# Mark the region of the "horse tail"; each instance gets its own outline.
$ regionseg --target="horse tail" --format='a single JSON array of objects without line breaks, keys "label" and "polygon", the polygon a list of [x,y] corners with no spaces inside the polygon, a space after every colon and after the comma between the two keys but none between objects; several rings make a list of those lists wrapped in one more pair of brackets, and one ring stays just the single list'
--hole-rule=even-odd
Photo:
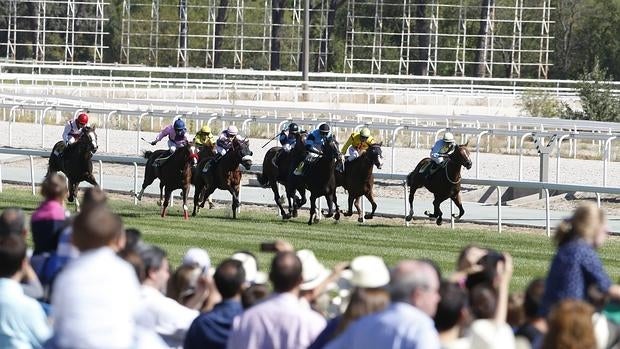
[{"label": "horse tail", "polygon": [[264,188],[268,187],[268,184],[269,180],[268,176],[264,175],[264,173],[260,173],[262,174],[256,174],[256,177],[260,185]]},{"label": "horse tail", "polygon": [[153,152],[154,151],[147,151],[149,150],[143,152],[143,156],[145,159],[149,159],[152,156]]}]

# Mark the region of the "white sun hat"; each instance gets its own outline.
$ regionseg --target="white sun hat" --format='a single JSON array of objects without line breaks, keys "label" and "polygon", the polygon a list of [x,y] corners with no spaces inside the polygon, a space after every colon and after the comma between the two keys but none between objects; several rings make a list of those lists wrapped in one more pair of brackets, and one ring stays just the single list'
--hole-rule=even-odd
[{"label": "white sun hat", "polygon": [[368,255],[369,256],[360,256],[353,259],[351,263],[350,268],[352,273],[351,282],[352,286],[363,288],[377,288],[385,286],[389,283],[390,279],[389,271],[382,258]]},{"label": "white sun hat", "polygon": [[240,261],[241,262],[245,272],[245,281],[250,284],[266,284],[268,279],[267,275],[265,273],[258,270],[258,266],[256,258],[252,255],[248,253],[242,252],[237,252],[231,256],[231,259]]},{"label": "white sun hat", "polygon": [[195,266],[199,267],[203,270],[205,274],[208,273],[211,268],[211,263],[210,258],[206,250],[199,248],[190,248],[185,254],[182,259],[182,265],[187,266]]},{"label": "white sun hat", "polygon": [[302,264],[302,273],[303,281],[300,287],[300,289],[305,291],[314,289],[330,276],[330,271],[323,266],[317,259],[314,253],[310,250],[300,250],[296,253]]}]

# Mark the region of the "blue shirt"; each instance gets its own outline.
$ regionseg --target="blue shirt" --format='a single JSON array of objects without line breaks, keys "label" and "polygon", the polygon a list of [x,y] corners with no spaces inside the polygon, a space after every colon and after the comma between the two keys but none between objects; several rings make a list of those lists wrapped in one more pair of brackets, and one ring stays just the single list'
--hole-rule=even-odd
[{"label": "blue shirt", "polygon": [[279,141],[281,145],[283,145],[287,144],[293,146],[296,144],[296,137],[293,136],[295,135],[287,134],[283,130],[279,136]]},{"label": "blue shirt", "polygon": [[328,321],[325,328],[319,335],[314,342],[308,349],[321,349],[325,347],[333,338],[336,331],[342,320],[342,314]]},{"label": "blue shirt", "polygon": [[215,306],[212,311],[202,314],[193,321],[187,333],[184,344],[185,349],[219,348],[226,349],[227,342],[235,316],[240,315],[243,311],[241,303],[235,300],[225,300]]},{"label": "blue shirt", "polygon": [[557,252],[552,261],[546,281],[544,294],[540,311],[542,316],[546,316],[553,305],[562,300],[567,299],[586,300],[587,290],[590,285],[596,285],[601,291],[606,293],[612,284],[594,248],[581,238],[566,242],[559,246]]},{"label": "blue shirt", "polygon": [[348,349],[352,348],[359,349],[375,349],[379,348],[398,349],[440,349],[439,338],[432,319],[420,310],[409,304],[400,302],[392,303],[386,310],[366,316],[353,323],[338,337],[327,345],[325,349]]},{"label": "blue shirt", "polygon": [[321,136],[321,133],[319,129],[317,129],[313,131],[307,136],[305,143],[306,149],[309,149],[314,148],[318,150],[322,150],[323,144],[324,146],[325,141],[331,137],[331,134],[326,137]]},{"label": "blue shirt", "polygon": [[442,138],[435,143],[430,153],[430,157],[433,158],[439,158],[441,155],[446,154],[452,150],[454,143],[451,143],[445,142]]},{"label": "blue shirt", "polygon": [[42,308],[38,302],[24,295],[22,288],[17,282],[11,279],[4,278],[0,278],[0,348],[40,348],[51,335],[51,331]]}]

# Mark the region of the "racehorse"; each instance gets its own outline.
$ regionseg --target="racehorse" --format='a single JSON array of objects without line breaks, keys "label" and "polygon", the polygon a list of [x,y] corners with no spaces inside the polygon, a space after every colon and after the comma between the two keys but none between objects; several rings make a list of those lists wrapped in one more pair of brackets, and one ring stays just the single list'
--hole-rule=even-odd
[{"label": "racehorse", "polygon": [[[308,164],[309,168],[306,168],[303,175],[298,176],[291,172],[286,186],[287,194],[289,198],[294,196],[296,190],[304,188],[310,191],[310,217],[307,225],[311,225],[317,216],[316,203],[316,199],[325,196],[328,206],[328,213],[324,215],[327,219],[333,216],[335,220],[339,220],[340,216],[340,211],[337,203],[336,190],[335,168],[338,162],[342,162],[342,155],[339,150],[338,145],[335,139],[329,138],[325,143],[323,147],[323,155],[312,163]],[[335,204],[335,211],[332,209]]]},{"label": "racehorse", "polygon": [[[46,176],[53,172],[61,171],[67,176],[69,187],[69,193],[68,202],[76,201],[78,208],[80,203],[76,200],[79,183],[85,181],[94,186],[99,186],[92,173],[93,168],[92,163],[92,158],[98,148],[97,135],[94,127],[87,126],[82,129],[81,135],[75,143],[65,146],[64,141],[60,141],[55,144],[49,159],[47,172]],[[56,155],[62,152],[62,156]]]},{"label": "racehorse", "polygon": [[410,222],[413,218],[413,203],[416,190],[424,186],[435,196],[433,201],[434,211],[432,214],[427,211],[423,212],[430,218],[436,218],[436,225],[442,225],[442,212],[439,205],[444,201],[449,198],[455,203],[459,210],[459,214],[452,217],[459,219],[464,215],[464,209],[462,204],[460,195],[461,169],[462,166],[469,170],[472,166],[472,162],[470,158],[467,144],[458,145],[450,154],[442,168],[438,170],[427,180],[419,170],[424,166],[429,165],[431,158],[426,158],[421,160],[413,171],[407,176],[407,183],[410,188],[409,199],[410,211],[405,220]]},{"label": "racehorse", "polygon": [[182,195],[184,219],[188,219],[187,197],[192,183],[192,170],[197,161],[195,152],[195,148],[191,143],[183,147],[179,148],[164,162],[157,168],[153,166],[153,162],[168,150],[145,151],[143,154],[144,158],[148,159],[145,168],[145,176],[143,182],[141,191],[135,196],[139,201],[142,198],[145,188],[152,184],[157,177],[160,181],[160,198],[157,205],[162,205],[161,217],[165,217],[168,205],[173,191],[178,189],[182,189]]},{"label": "racehorse", "polygon": [[[373,219],[377,206],[374,200],[373,189],[374,182],[373,167],[376,166],[378,170],[383,166],[381,144],[373,144],[364,152],[355,159],[349,162],[345,162],[345,169],[344,173],[336,171],[336,178],[337,186],[342,186],[348,193],[348,211],[342,215],[347,216],[352,216],[352,207],[354,203],[358,214],[358,222],[363,222],[363,218],[368,219]],[[372,205],[372,212],[368,213],[362,218],[359,202],[361,196],[365,196]]]},{"label": "racehorse", "polygon": [[[289,200],[289,213],[285,212],[280,199],[278,183],[286,185],[289,175],[294,169],[293,165],[300,161],[295,162],[295,159],[299,160],[303,157],[304,151],[304,137],[300,134],[296,134],[296,140],[295,147],[288,152],[282,152],[278,159],[278,167],[274,166],[272,160],[282,148],[278,146],[271,148],[265,155],[261,174],[257,174],[257,180],[264,188],[269,187],[273,190],[274,199],[280,211],[283,220],[291,218],[290,208],[291,204]],[[294,204],[297,208],[302,206],[306,203],[305,193],[305,189],[301,188],[299,192],[301,197],[293,197]]]},{"label": "racehorse", "polygon": [[[198,146],[198,159],[200,162],[205,161],[207,161],[215,157],[215,146],[213,145],[204,145],[202,146]],[[210,196],[209,198],[208,196],[207,200],[209,204],[209,209],[211,209],[215,207],[215,206]],[[195,172],[197,171],[197,166],[194,170],[193,176],[199,176],[200,174],[199,172]],[[195,193],[195,195],[199,195],[202,193]],[[201,196],[200,199],[202,199]]]},{"label": "racehorse", "polygon": [[198,175],[194,176],[193,183],[195,187],[194,206],[192,215],[195,216],[199,210],[199,201],[202,200],[200,207],[203,207],[208,197],[217,189],[230,191],[232,197],[232,206],[233,218],[236,219],[237,209],[239,206],[239,198],[240,184],[242,175],[238,165],[242,164],[248,171],[252,164],[252,153],[249,148],[249,140],[239,141],[235,138],[232,143],[232,148],[215,164],[211,166],[207,173],[203,173],[202,170],[208,161],[201,161],[196,170]]}]

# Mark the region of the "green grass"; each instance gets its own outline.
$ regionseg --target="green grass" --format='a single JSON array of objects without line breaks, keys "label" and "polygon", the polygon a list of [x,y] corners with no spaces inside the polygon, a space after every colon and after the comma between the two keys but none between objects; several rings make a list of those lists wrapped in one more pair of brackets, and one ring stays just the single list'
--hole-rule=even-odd
[{"label": "green grass", "polygon": [[[307,211],[301,211],[300,218],[287,222],[281,222],[273,209],[248,210],[243,208],[237,220],[229,219],[229,209],[202,210],[198,217],[184,221],[178,204],[172,208],[169,216],[163,219],[159,217],[159,207],[144,202],[134,207],[132,200],[116,199],[111,201],[111,206],[122,216],[126,227],[135,227],[141,230],[146,241],[160,246],[166,249],[173,264],[177,264],[188,247],[198,246],[207,249],[214,264],[238,250],[248,250],[254,252],[259,258],[262,270],[266,270],[271,254],[257,252],[260,242],[281,239],[291,242],[295,247],[312,249],[320,260],[328,266],[360,255],[369,254],[382,256],[389,265],[403,258],[429,258],[437,262],[446,275],[453,269],[459,250],[466,245],[472,243],[511,253],[515,263],[515,271],[511,289],[521,291],[532,278],[545,275],[554,250],[552,243],[541,230],[535,230],[536,234],[510,231],[500,234],[488,228],[482,228],[478,230],[437,228],[416,223],[411,227],[403,227],[401,219],[360,225],[346,219],[335,225],[331,219],[310,227],[306,225]],[[0,195],[0,209],[17,205],[30,213],[35,209],[40,199],[26,190],[10,188]],[[614,280],[620,272],[620,264],[616,258],[620,253],[620,239],[614,238],[609,241],[600,252],[603,262]]]}]

